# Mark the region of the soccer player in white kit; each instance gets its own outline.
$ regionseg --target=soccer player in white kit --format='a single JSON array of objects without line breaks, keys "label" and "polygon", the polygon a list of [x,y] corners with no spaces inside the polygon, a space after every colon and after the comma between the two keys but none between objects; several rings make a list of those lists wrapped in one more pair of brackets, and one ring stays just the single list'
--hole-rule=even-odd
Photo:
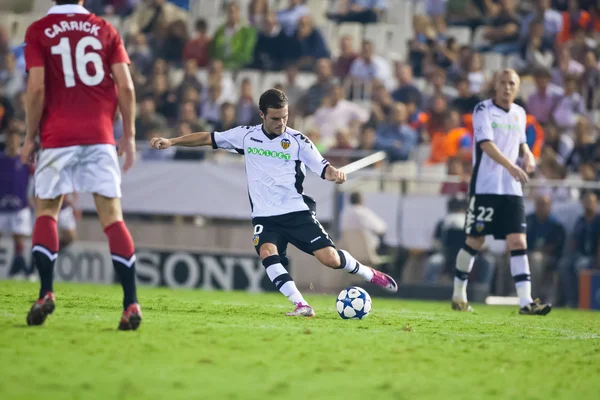
[{"label": "soccer player in white kit", "polygon": [[268,276],[280,292],[294,304],[295,309],[285,315],[292,316],[314,316],[314,311],[305,300],[285,268],[287,264],[286,249],[288,243],[309,254],[313,255],[325,266],[336,269],[343,269],[391,292],[397,292],[397,283],[388,275],[361,264],[345,250],[337,250],[332,240],[316,218],[315,201],[303,193],[303,183],[307,167],[323,179],[340,184],[345,183],[346,175],[332,166],[324,159],[311,141],[299,132],[287,127],[288,111],[288,99],[282,91],[270,88],[260,97],[259,108],[263,124],[254,126],[240,126],[224,132],[199,132],[171,139],[153,138],[150,143],[152,147],[163,150],[173,146],[210,146],[245,154],[246,170],[254,229],[253,244],[262,261]]},{"label": "soccer player in white kit", "polygon": [[[510,267],[520,302],[520,314],[531,315],[547,315],[551,310],[551,304],[541,304],[539,300],[532,300],[531,293],[530,270],[527,255],[526,227],[524,210],[522,184],[528,182],[528,174],[535,170],[535,159],[526,142],[526,114],[523,108],[513,103],[519,90],[520,80],[518,75],[513,69],[504,69],[496,77],[494,98],[483,101],[475,107],[473,117],[474,137],[473,172],[470,184],[470,198],[465,224],[466,243],[457,255],[452,302],[452,309],[459,311],[473,311],[467,300],[466,291],[468,276],[473,266],[475,256],[484,244],[485,236],[492,235],[497,239],[505,239],[511,254]],[[520,155],[522,159],[522,169],[517,163]]]}]

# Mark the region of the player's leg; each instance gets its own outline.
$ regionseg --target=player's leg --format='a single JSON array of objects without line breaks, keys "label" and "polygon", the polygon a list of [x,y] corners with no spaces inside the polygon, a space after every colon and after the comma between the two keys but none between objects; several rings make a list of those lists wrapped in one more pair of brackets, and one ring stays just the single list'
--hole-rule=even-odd
[{"label": "player's leg", "polygon": [[60,210],[57,223],[59,232],[59,251],[63,250],[71,244],[77,239],[76,222],[74,212],[72,207],[67,207]]},{"label": "player's leg", "polygon": [[25,261],[24,254],[25,242],[26,236],[18,234],[14,234],[13,237],[14,250],[14,254],[13,258],[9,272],[9,277],[17,274],[22,272],[24,275],[28,275],[28,269],[27,265]]},{"label": "player's leg", "polygon": [[456,259],[453,294],[452,297],[452,309],[459,311],[472,311],[472,309],[468,302],[467,295],[467,287],[469,275],[473,267],[476,255],[483,245],[485,241],[485,236],[467,236],[465,243],[458,253]]},{"label": "player's leg", "polygon": [[40,289],[38,299],[29,312],[27,318],[28,325],[40,325],[45,321],[46,317],[54,311],[54,304],[55,300],[53,286],[53,278],[54,264],[57,257],[59,244],[58,239],[57,218],[61,205],[63,196],[59,195],[57,198],[47,199],[36,198],[36,218],[32,240],[32,256],[34,264],[38,271],[40,280]]},{"label": "player's leg", "polygon": [[114,269],[120,279],[124,294],[123,301],[123,307],[124,311],[119,326],[119,330],[136,330],[141,322],[141,310],[138,303],[136,285],[135,261],[136,261],[134,244],[130,233],[123,219],[120,198],[114,198],[106,197],[94,192],[94,199],[100,222],[108,239]]}]

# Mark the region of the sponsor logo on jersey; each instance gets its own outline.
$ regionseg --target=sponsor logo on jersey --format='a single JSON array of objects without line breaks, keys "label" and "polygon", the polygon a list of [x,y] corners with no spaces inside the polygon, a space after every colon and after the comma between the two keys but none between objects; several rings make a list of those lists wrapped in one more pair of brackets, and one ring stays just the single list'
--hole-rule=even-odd
[{"label": "sponsor logo on jersey", "polygon": [[247,152],[247,154],[254,154],[266,157],[275,158],[284,160],[288,161],[292,158],[291,157],[289,153],[280,152],[268,150],[255,148],[253,147],[248,147]]},{"label": "sponsor logo on jersey", "polygon": [[253,238],[253,242],[254,246],[257,246],[259,243],[259,235],[254,235]]},{"label": "sponsor logo on jersey", "polygon": [[493,123],[492,121],[492,128],[494,129],[499,128],[511,131],[516,131],[520,129],[519,125],[509,124],[504,124],[498,123],[494,121]]},{"label": "sponsor logo on jersey", "polygon": [[284,138],[284,139],[281,140],[281,145],[283,149],[287,150],[289,147],[291,143],[290,140]]}]

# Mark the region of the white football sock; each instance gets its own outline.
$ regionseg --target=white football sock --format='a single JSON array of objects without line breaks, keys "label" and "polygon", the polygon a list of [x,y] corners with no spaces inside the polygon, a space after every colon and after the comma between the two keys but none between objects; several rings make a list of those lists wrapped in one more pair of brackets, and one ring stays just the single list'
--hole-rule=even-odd
[{"label": "white football sock", "polygon": [[365,281],[370,282],[372,279],[374,274],[372,268],[363,265],[359,262],[348,252],[344,250],[338,250],[341,262],[340,268],[352,274],[356,274],[362,277]]},{"label": "white football sock", "polygon": [[468,276],[472,269],[477,251],[465,244],[459,251],[457,255],[455,272],[453,296],[452,300],[466,302],[467,300],[467,292],[466,292],[468,280]]},{"label": "white football sock", "polygon": [[271,256],[263,259],[263,266],[265,266],[267,275],[281,293],[289,299],[292,303],[296,304],[300,303],[304,304],[308,304],[303,297],[297,288],[293,280],[283,265],[281,264],[279,256]]},{"label": "white football sock", "polygon": [[510,264],[511,274],[514,280],[518,297],[520,301],[520,306],[523,307],[533,302],[531,292],[530,269],[526,250],[511,250]]}]

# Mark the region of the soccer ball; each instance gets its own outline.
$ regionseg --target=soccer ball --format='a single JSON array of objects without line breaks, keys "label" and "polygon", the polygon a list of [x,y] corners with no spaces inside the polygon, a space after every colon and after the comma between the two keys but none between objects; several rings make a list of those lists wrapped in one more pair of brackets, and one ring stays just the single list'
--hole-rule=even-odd
[{"label": "soccer ball", "polygon": [[354,286],[350,286],[340,292],[337,298],[336,305],[338,313],[342,319],[363,319],[370,313],[372,305],[370,295],[362,288]]}]

